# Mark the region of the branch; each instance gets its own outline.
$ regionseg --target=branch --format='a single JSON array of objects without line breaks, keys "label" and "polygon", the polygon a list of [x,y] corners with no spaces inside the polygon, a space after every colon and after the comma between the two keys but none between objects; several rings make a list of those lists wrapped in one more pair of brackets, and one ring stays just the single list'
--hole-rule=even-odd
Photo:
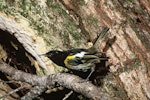
[{"label": "branch", "polygon": [[69,97],[73,92],[74,91],[70,91],[69,93],[65,95],[65,97],[61,100],[67,100],[68,97],[69,99]]},{"label": "branch", "polygon": [[34,75],[17,70],[15,68],[11,67],[7,64],[1,61],[0,62],[0,71],[2,71],[2,72],[7,74],[13,78],[15,80],[23,81],[29,83],[33,85],[36,85],[46,87],[51,87],[51,88],[55,86],[57,84],[61,85],[72,90],[77,92],[80,93],[88,98],[91,98],[95,100],[109,100],[110,98],[109,96],[105,94],[99,89],[95,86],[89,82],[82,82],[85,81],[77,76],[66,73],[60,73],[54,74],[47,76],[40,76]]}]

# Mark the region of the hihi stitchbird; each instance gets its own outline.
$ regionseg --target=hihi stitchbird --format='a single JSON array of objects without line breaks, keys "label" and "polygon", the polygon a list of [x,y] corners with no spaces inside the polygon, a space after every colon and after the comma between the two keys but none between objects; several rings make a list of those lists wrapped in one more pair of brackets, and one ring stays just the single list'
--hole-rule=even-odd
[{"label": "hihi stitchbird", "polygon": [[98,56],[98,51],[96,49],[96,45],[98,40],[103,38],[105,37],[107,32],[110,29],[107,27],[105,27],[98,35],[92,47],[88,49],[79,48],[66,50],[66,51],[53,50],[46,53],[47,54],[41,54],[47,57],[51,60],[56,64],[59,66],[60,66],[64,67],[68,69],[81,71],[85,72],[90,69],[91,69],[91,71],[87,78],[87,81],[93,72],[94,72],[95,68],[95,64],[100,63],[101,60],[105,60],[108,58],[103,58]]}]

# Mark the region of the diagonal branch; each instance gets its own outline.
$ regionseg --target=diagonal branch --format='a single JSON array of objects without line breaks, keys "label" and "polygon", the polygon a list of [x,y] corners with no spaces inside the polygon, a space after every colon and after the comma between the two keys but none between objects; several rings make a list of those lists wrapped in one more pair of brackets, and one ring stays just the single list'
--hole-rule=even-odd
[{"label": "diagonal branch", "polygon": [[[91,98],[95,100],[110,100],[110,97],[101,91],[100,89],[89,82],[83,82],[83,79],[82,79],[77,76],[66,73],[60,73],[54,74],[47,76],[40,76],[34,75],[27,73],[24,72],[16,69],[1,61],[0,62],[0,71],[7,74],[13,78],[15,80],[17,80],[27,82],[33,85],[48,87],[53,87],[57,84],[59,84],[65,87],[82,94],[83,95],[89,98]],[[82,84],[81,82],[82,80]]]}]

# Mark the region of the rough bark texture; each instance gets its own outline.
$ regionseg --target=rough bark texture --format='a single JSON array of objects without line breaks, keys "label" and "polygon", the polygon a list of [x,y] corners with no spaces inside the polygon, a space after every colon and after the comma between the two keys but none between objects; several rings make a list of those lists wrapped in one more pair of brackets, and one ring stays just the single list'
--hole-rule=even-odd
[{"label": "rough bark texture", "polygon": [[[120,99],[127,100],[146,100],[150,99],[150,0],[125,0],[77,0],[38,0],[34,2],[29,0],[20,2],[15,1],[9,2],[7,0],[0,3],[0,9],[3,11],[0,15],[0,26],[1,32],[6,30],[9,32],[6,34],[10,34],[16,38],[22,46],[16,45],[12,39],[13,43],[9,44],[15,44],[14,48],[24,48],[25,52],[28,52],[26,58],[30,59],[32,67],[36,67],[36,73],[40,73],[45,74],[45,69],[47,74],[54,73],[53,67],[47,67],[51,69],[51,73],[45,66],[47,66],[42,62],[44,58],[39,58],[36,54],[41,54],[51,49],[61,49],[63,50],[75,47],[86,47],[85,43],[89,38],[92,42],[94,40],[97,34],[102,28],[106,26],[110,27],[110,32],[109,38],[111,39],[115,37],[114,41],[109,41],[100,45],[99,51],[105,51],[109,58],[110,71],[104,80],[103,89],[112,96]],[[11,59],[11,60],[8,62],[14,65],[19,66],[18,62],[12,59],[16,56],[7,57],[9,47],[5,46],[1,51],[0,55],[3,60]],[[8,16],[2,14],[5,13],[11,16],[7,22]],[[45,45],[42,41],[43,41],[40,37],[44,38]],[[24,33],[26,36],[24,40],[23,35]],[[53,65],[51,62],[46,65]],[[19,31],[21,27],[24,31]],[[41,68],[40,67],[44,68],[44,72]],[[32,5],[37,4],[36,7]],[[30,28],[28,24],[28,23],[30,23]],[[18,25],[15,24],[17,21]],[[15,21],[15,23],[11,21]],[[10,53],[11,55],[14,53]],[[47,49],[46,51],[45,46]]]}]

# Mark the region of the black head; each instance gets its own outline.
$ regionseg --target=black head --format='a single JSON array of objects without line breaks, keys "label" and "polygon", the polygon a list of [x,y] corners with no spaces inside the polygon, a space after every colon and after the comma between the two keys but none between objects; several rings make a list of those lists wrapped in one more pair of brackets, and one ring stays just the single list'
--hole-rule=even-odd
[{"label": "black head", "polygon": [[64,66],[62,67],[66,66],[64,65],[64,61],[68,54],[66,53],[68,52],[56,50],[51,50],[53,51],[50,51],[45,54],[42,54],[52,60],[54,63],[60,66]]},{"label": "black head", "polygon": [[57,50],[54,50],[50,51],[43,55],[51,59],[52,58],[58,56],[62,54],[62,51]]}]

